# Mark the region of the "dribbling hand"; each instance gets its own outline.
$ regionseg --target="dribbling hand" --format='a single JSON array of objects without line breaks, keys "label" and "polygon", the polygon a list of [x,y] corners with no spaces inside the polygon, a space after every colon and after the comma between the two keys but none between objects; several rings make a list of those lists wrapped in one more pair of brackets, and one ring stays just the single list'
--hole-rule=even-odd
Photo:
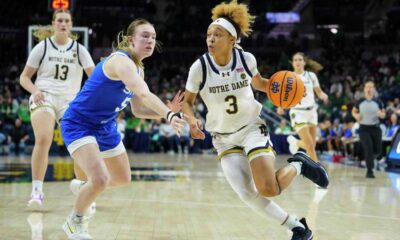
[{"label": "dribbling hand", "polygon": [[280,115],[284,115],[285,114],[285,110],[283,108],[279,107],[277,109],[277,113]]},{"label": "dribbling hand", "polygon": [[43,105],[45,101],[45,99],[43,94],[39,89],[37,92],[33,93],[33,100],[36,105]]},{"label": "dribbling hand", "polygon": [[190,121],[190,133],[192,138],[194,139],[198,139],[203,140],[205,139],[205,135],[203,131],[203,125],[202,121],[198,119],[193,119],[195,120]]}]

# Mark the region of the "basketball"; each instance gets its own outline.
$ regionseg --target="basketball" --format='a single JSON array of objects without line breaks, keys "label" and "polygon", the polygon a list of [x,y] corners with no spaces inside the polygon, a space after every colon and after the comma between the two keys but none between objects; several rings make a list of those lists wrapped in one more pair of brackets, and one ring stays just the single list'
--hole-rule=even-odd
[{"label": "basketball", "polygon": [[291,71],[279,71],[272,75],[270,79],[267,84],[267,94],[269,99],[275,106],[285,108],[289,108],[293,107],[299,103],[304,96],[305,88],[303,83],[300,77],[295,73]]}]

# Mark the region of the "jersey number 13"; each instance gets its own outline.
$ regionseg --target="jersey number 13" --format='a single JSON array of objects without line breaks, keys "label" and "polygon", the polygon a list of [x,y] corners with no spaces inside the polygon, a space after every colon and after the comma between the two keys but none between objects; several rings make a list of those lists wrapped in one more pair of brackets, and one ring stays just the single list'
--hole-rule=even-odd
[{"label": "jersey number 13", "polygon": [[56,64],[56,70],[54,78],[58,80],[66,80],[68,75],[68,71],[69,69],[67,65],[62,65],[60,68],[59,64]]}]

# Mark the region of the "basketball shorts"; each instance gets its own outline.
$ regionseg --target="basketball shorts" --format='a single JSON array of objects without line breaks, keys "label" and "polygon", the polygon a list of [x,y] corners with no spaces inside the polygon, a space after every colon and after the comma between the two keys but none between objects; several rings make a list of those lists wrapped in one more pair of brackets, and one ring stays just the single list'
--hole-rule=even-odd
[{"label": "basketball shorts", "polygon": [[30,96],[29,101],[29,107],[31,114],[32,115],[37,112],[42,111],[48,112],[53,116],[55,120],[59,121],[68,107],[69,103],[74,99],[75,95],[55,95],[50,93],[44,92],[43,91],[44,99],[44,104],[42,105],[38,105],[34,102],[33,95]]},{"label": "basketball shorts", "polygon": [[265,123],[262,119],[258,118],[255,122],[249,124],[235,133],[228,134],[224,134],[212,133],[213,145],[216,149],[218,153],[218,158],[220,159],[224,156],[231,153],[245,153],[249,161],[250,161],[260,156],[270,156],[275,158],[275,152],[273,149],[273,145],[270,139],[267,128]]},{"label": "basketball shorts", "polygon": [[126,151],[124,146],[121,140],[121,135],[118,131],[117,127],[117,123],[115,121],[111,121],[108,123],[94,127],[93,125],[84,122],[77,119],[73,120],[69,118],[67,119],[62,119],[61,124],[61,131],[63,138],[68,150],[71,155],[79,148],[85,145],[89,144],[94,143],[98,145],[103,158],[109,158],[117,156]]},{"label": "basketball shorts", "polygon": [[301,110],[291,109],[289,113],[290,114],[291,124],[292,128],[296,131],[298,131],[302,128],[307,126],[312,125],[316,126],[318,123],[318,117],[317,112],[315,108],[313,108],[309,110]]}]

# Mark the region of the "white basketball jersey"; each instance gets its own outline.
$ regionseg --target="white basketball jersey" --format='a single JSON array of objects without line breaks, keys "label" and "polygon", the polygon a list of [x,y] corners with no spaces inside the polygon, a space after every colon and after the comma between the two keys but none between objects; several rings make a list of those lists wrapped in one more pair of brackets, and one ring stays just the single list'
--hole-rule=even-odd
[{"label": "white basketball jersey", "polygon": [[[76,41],[69,39],[68,43],[62,46],[56,45],[50,37],[44,40],[44,50],[42,53],[41,60],[39,63],[36,81],[35,80],[35,85],[42,91],[57,95],[76,95],[79,90],[80,90],[83,72],[83,68],[78,56],[80,51],[87,51]],[[43,44],[42,42],[38,44]]]},{"label": "white basketball jersey", "polygon": [[200,86],[200,95],[208,109],[206,124],[206,128],[209,132],[224,133],[232,133],[238,130],[257,119],[261,112],[262,106],[254,97],[253,91],[251,86],[252,74],[248,67],[242,50],[234,49],[232,57],[232,63],[229,68],[217,66],[213,61],[208,53],[204,54],[200,59],[202,66],[203,80]]},{"label": "white basketball jersey", "polygon": [[315,73],[307,71],[304,71],[303,73],[299,75],[302,80],[305,87],[306,96],[302,98],[301,102],[294,107],[294,109],[298,108],[302,109],[305,108],[314,107],[315,103],[315,101],[314,88],[319,86],[319,82],[317,77],[316,77]]}]

